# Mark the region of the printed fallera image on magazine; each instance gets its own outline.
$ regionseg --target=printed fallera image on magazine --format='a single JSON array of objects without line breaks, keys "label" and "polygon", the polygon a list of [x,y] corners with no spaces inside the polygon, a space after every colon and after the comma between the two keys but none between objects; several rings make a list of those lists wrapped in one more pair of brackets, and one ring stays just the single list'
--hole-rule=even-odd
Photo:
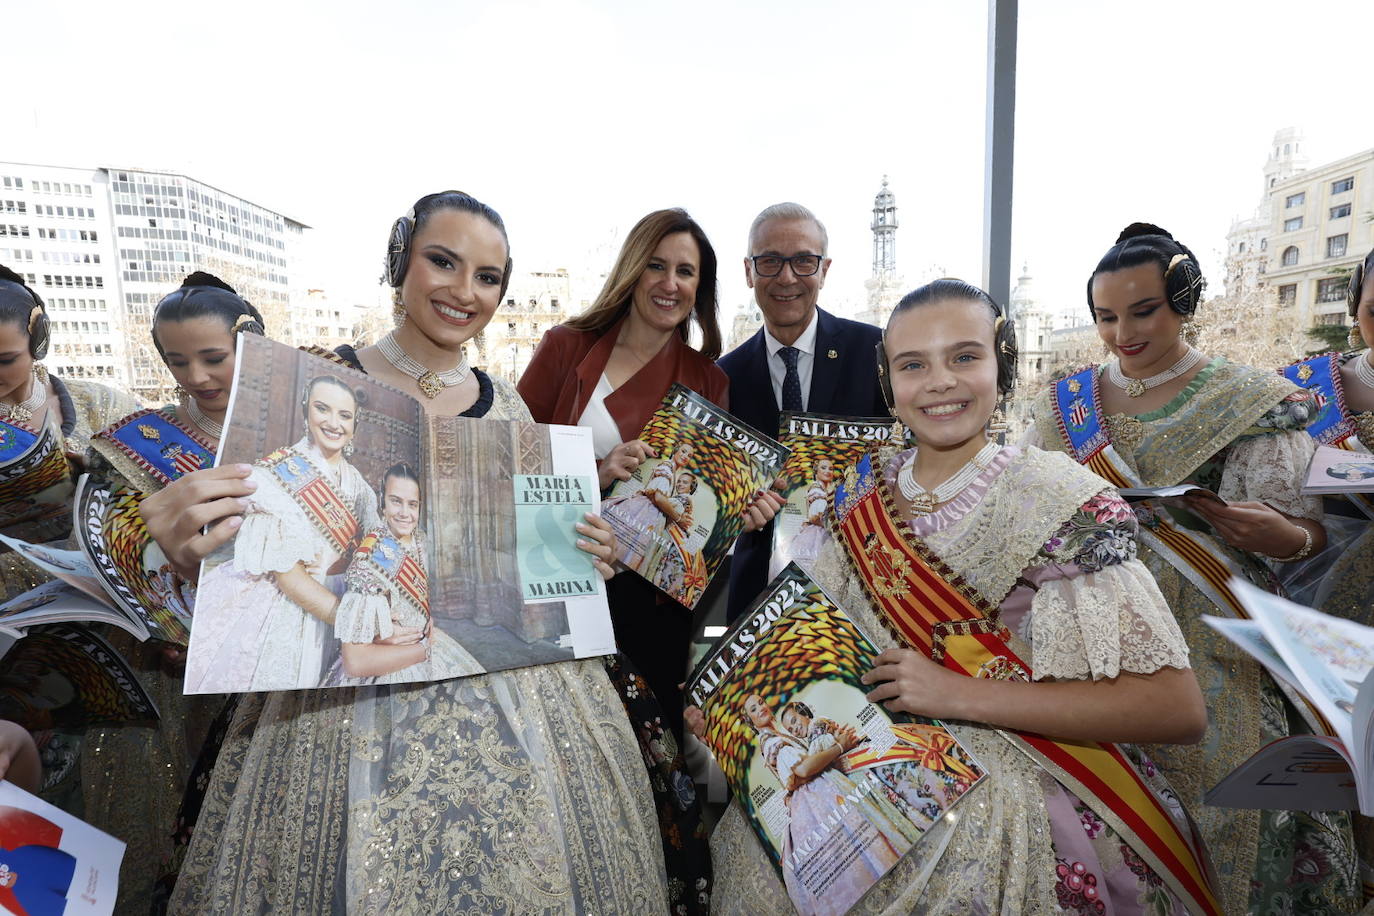
[{"label": "printed fallera image on magazine", "polygon": [[615,651],[603,583],[589,556],[576,548],[574,524],[600,504],[589,430],[502,420],[427,416],[415,398],[329,359],[250,335],[240,335],[234,394],[217,460],[250,465],[256,485],[237,534],[202,564],[185,679],[186,693],[215,693],[429,681],[605,654]]},{"label": "printed fallera image on magazine", "polygon": [[607,496],[602,513],[616,533],[620,552],[616,559],[686,607],[694,608],[744,525],[743,512],[757,493],[771,486],[787,455],[786,448],[680,384],[673,385],[639,437],[656,452],[656,457],[639,464],[629,481],[618,481]]},{"label": "printed fallera image on magazine", "polygon": [[892,713],[866,699],[868,688],[859,681],[879,653],[865,633],[794,563],[780,574],[697,667],[686,687],[689,702],[702,708],[706,722],[705,738],[747,818],[775,865],[797,911],[804,915],[846,913],[985,775],[980,765],[939,722]]},{"label": "printed fallera image on magazine", "polygon": [[779,435],[781,444],[788,450],[788,456],[775,485],[787,501],[776,517],[773,526],[773,545],[770,574],[774,576],[791,561],[809,571],[829,535],[824,515],[833,499],[835,486],[847,468],[855,464],[870,447],[887,442],[891,434],[892,418],[855,418],[789,411],[781,413]]}]

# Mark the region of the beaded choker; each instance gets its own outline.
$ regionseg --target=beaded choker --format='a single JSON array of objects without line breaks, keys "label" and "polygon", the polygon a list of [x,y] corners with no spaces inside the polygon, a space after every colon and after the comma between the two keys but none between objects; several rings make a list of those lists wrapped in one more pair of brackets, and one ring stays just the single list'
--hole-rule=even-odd
[{"label": "beaded choker", "polygon": [[989,440],[958,472],[932,490],[927,490],[914,480],[914,468],[917,452],[913,452],[897,473],[897,483],[904,497],[910,501],[912,515],[927,514],[934,511],[935,506],[949,501],[966,489],[981,472],[987,469],[1002,446],[994,440]]},{"label": "beaded choker", "polygon": [[461,384],[468,377],[470,370],[465,353],[461,358],[459,364],[453,369],[437,372],[429,369],[412,358],[403,349],[392,332],[378,341],[377,347],[382,356],[397,370],[415,379],[421,392],[428,398],[433,399],[446,389]]},{"label": "beaded choker", "polygon": [[1124,390],[1129,397],[1136,398],[1144,395],[1146,391],[1180,376],[1204,359],[1204,353],[1190,347],[1187,353],[1173,365],[1158,374],[1145,379],[1137,379],[1126,377],[1121,369],[1119,360],[1114,360],[1107,364],[1107,375],[1112,384]]}]

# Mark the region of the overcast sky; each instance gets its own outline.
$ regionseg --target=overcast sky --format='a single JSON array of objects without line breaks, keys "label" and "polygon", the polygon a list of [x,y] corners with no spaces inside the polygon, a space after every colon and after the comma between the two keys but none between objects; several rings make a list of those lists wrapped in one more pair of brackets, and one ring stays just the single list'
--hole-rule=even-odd
[{"label": "overcast sky", "polygon": [[[680,204],[700,219],[724,263],[721,292],[727,319],[748,296],[739,265],[751,216],[764,205],[790,198],[812,207],[829,226],[834,262],[822,303],[861,302],[871,262],[870,207],[884,173],[898,199],[898,265],[912,284],[933,271],[980,278],[987,9],[979,0],[861,0],[857,2],[567,2],[241,2],[226,4],[131,1],[123,3],[6,3],[6,126],[0,133],[0,160],[171,169],[211,183],[313,226],[306,281],[339,301],[373,301],[388,224],[422,193],[457,186],[493,204],[508,222],[517,269],[605,270],[627,228],[648,210]],[[1283,125],[1302,126],[1314,165],[1371,147],[1367,43],[1374,32],[1374,2],[1359,0],[1302,3],[1095,2],[1022,0],[1020,18],[1013,251],[1017,270],[1028,261],[1042,302],[1079,309],[1085,276],[1122,226],[1138,218],[1161,223],[1197,251],[1220,292],[1219,260],[1230,220],[1255,208],[1269,139]]]}]

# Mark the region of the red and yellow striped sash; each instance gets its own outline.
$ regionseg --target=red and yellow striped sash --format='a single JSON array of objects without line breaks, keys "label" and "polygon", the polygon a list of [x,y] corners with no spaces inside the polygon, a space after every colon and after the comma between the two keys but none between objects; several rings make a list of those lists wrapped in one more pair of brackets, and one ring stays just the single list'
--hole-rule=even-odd
[{"label": "red and yellow striped sash", "polygon": [[429,611],[427,579],[426,572],[412,556],[407,554],[401,563],[396,579],[398,585],[405,596],[410,600],[428,617]]},{"label": "red and yellow striped sash", "polygon": [[[894,520],[886,485],[874,468],[869,490],[850,502],[845,513],[836,512],[832,523],[836,538],[896,639],[956,672],[968,676],[1029,680],[1031,668],[1007,643],[1008,631],[990,615],[991,605]],[[1039,735],[1000,730],[1002,734],[1101,816],[1154,868],[1192,913],[1221,913],[1199,837],[1184,830],[1117,745],[1052,740]]]}]

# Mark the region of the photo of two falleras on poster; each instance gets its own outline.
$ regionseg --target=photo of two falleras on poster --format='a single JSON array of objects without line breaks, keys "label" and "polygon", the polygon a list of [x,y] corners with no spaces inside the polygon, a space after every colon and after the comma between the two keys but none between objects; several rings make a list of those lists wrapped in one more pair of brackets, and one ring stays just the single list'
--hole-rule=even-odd
[{"label": "photo of two falleras on poster", "polygon": [[615,645],[602,581],[589,556],[576,547],[575,523],[600,505],[589,429],[493,419],[427,416],[416,399],[330,358],[241,334],[235,384],[217,464],[249,463],[256,486],[236,536],[209,556],[202,565],[186,671],[187,694],[421,682],[613,653]]}]

